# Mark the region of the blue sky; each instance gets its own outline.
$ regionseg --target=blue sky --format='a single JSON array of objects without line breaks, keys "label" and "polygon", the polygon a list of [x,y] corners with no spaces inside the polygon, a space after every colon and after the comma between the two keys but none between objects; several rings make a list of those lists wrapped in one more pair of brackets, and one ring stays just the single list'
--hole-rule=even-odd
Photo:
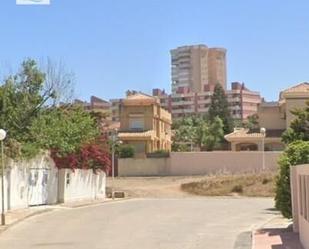
[{"label": "blue sky", "polygon": [[76,96],[86,100],[92,95],[108,99],[122,97],[127,89],[139,90],[149,92],[155,87],[170,90],[170,59],[169,50],[178,46],[190,44],[205,44],[209,46],[224,47],[228,50],[228,81],[243,81],[250,89],[259,91],[268,100],[277,100],[279,91],[300,81],[309,81],[308,59],[309,55],[309,1],[259,0],[252,1],[244,0],[218,0],[214,1],[202,0],[109,0],[51,0],[51,6],[16,6],[15,0],[1,0],[0,7],[0,47],[0,73],[5,74],[10,68],[15,68],[25,58],[30,57],[40,59],[48,56],[55,60],[63,60],[67,67],[76,73]]}]

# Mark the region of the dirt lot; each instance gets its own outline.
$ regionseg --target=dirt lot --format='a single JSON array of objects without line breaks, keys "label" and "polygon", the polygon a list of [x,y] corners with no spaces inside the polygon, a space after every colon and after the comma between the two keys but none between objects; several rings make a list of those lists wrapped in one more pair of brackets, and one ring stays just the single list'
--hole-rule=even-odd
[{"label": "dirt lot", "polygon": [[[270,173],[265,173],[261,174],[235,175],[194,176],[164,177],[116,177],[114,181],[114,191],[124,191],[128,197],[143,198],[175,198],[182,197],[205,196],[233,196],[237,195],[261,197],[270,197],[274,195],[274,175]],[[109,176],[107,180],[107,186],[109,190],[112,186],[112,180]]]},{"label": "dirt lot", "polygon": [[[200,181],[206,178],[202,176],[189,176],[187,177],[116,177],[114,183],[114,187],[115,191],[125,191],[127,195],[131,197],[144,198],[167,198],[188,197],[192,196],[192,195],[181,190],[181,184],[185,183],[189,183],[195,181]],[[112,180],[109,176],[107,179],[107,187],[112,187]]]}]

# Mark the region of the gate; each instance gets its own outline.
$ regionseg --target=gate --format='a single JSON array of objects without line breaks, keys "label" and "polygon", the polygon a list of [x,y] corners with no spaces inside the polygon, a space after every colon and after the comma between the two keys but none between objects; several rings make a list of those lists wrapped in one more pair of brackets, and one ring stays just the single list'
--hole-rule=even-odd
[{"label": "gate", "polygon": [[50,169],[44,168],[30,168],[29,177],[28,184],[29,182],[28,195],[28,204],[29,206],[42,205],[46,205],[48,202],[48,182],[50,175]]}]

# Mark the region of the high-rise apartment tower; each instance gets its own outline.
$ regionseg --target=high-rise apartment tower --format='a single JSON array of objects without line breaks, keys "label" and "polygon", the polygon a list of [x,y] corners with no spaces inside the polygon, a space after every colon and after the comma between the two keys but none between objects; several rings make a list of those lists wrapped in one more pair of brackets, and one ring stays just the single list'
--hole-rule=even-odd
[{"label": "high-rise apartment tower", "polygon": [[222,48],[209,48],[205,45],[194,45],[192,46],[184,46],[171,50],[171,60],[172,70],[171,68],[172,76],[172,93],[181,93],[211,91],[218,82],[226,90],[226,49]]}]

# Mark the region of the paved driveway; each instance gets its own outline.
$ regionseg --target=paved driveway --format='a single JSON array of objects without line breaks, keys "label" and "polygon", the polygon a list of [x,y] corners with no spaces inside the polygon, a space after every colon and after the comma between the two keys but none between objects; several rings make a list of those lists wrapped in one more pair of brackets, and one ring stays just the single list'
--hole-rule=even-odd
[{"label": "paved driveway", "polygon": [[91,207],[56,211],[51,213],[34,217],[12,227],[0,235],[0,249],[42,249],[46,248],[67,249],[194,249],[198,248],[209,249],[232,249],[236,239],[240,233],[250,230],[253,225],[261,225],[275,215],[268,209],[273,207],[272,199],[253,198],[183,198],[181,199],[138,199],[108,203]]}]

